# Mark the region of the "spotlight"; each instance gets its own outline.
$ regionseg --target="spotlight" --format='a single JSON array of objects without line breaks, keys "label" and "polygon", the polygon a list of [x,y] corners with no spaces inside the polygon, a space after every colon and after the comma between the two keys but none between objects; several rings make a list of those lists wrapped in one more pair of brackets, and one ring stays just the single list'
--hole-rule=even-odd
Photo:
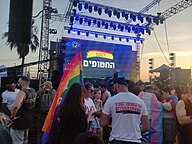
[{"label": "spotlight", "polygon": [[120,31],[123,32],[124,30],[124,26],[121,26]]},{"label": "spotlight", "polygon": [[97,10],[97,6],[94,6],[94,11],[97,12],[98,8]]},{"label": "spotlight", "polygon": [[140,43],[143,44],[143,40],[140,40]]},{"label": "spotlight", "polygon": [[135,34],[138,34],[139,32],[139,28],[137,26],[134,31]]},{"label": "spotlight", "polygon": [[126,38],[126,42],[129,42],[129,38]]},{"label": "spotlight", "polygon": [[151,19],[148,15],[146,18],[146,21],[150,24],[151,23]]},{"label": "spotlight", "polygon": [[79,16],[76,16],[75,19],[77,21],[79,21]]},{"label": "spotlight", "polygon": [[90,18],[88,21],[88,26],[92,26],[91,25],[92,22]]},{"label": "spotlight", "polygon": [[73,3],[74,8],[75,7],[77,7],[77,2],[75,0]]},{"label": "spotlight", "polygon": [[122,17],[125,17],[125,12],[123,10],[122,15]]},{"label": "spotlight", "polygon": [[106,39],[106,35],[103,35],[103,38]]},{"label": "spotlight", "polygon": [[79,24],[82,25],[83,22],[83,18],[80,18],[79,20]]},{"label": "spotlight", "polygon": [[138,21],[139,19],[142,24],[143,22],[143,17],[140,13],[138,16]]},{"label": "spotlight", "polygon": [[97,6],[94,6],[94,10],[96,13],[98,9]]},{"label": "spotlight", "polygon": [[126,12],[125,17],[125,19],[128,20],[129,18],[128,19],[128,14]]},{"label": "spotlight", "polygon": [[109,13],[108,12],[108,8],[105,8],[105,14]]},{"label": "spotlight", "polygon": [[95,38],[98,38],[98,34],[96,32],[95,34]]},{"label": "spotlight", "polygon": [[119,20],[120,16],[120,12],[117,12],[117,17]]},{"label": "spotlight", "polygon": [[143,29],[141,26],[139,31],[144,35],[144,27]]},{"label": "spotlight", "polygon": [[76,14],[76,9],[74,9],[72,10],[74,17]]},{"label": "spotlight", "polygon": [[131,12],[130,17],[135,23],[136,19],[136,16],[132,13]]},{"label": "spotlight", "polygon": [[99,20],[97,23],[97,27],[100,28],[101,24],[101,22]]},{"label": "spotlight", "polygon": [[102,21],[102,27],[104,27],[106,22],[104,21]]},{"label": "spotlight", "polygon": [[94,26],[95,25],[97,24],[97,20],[95,18],[93,21]]},{"label": "spotlight", "polygon": [[112,11],[110,10],[108,10],[108,16],[111,17],[112,15]]},{"label": "spotlight", "polygon": [[122,39],[123,38],[119,37],[119,41],[122,41]]},{"label": "spotlight", "polygon": [[73,16],[70,16],[70,23],[73,24],[74,18]]},{"label": "spotlight", "polygon": [[118,28],[120,31],[121,27],[121,24],[118,24]]},{"label": "spotlight", "polygon": [[84,5],[84,9],[87,10],[88,8],[88,3],[85,3]]},{"label": "spotlight", "polygon": [[114,10],[113,13],[114,16],[118,15],[117,14],[117,10]]},{"label": "spotlight", "polygon": [[114,36],[111,36],[111,40],[114,40]]},{"label": "spotlight", "polygon": [[87,31],[86,34],[87,38],[89,35],[89,33]]},{"label": "spotlight", "polygon": [[88,9],[89,13],[92,13],[92,6],[90,5]]},{"label": "spotlight", "polygon": [[113,24],[114,25],[112,21],[110,24],[110,28],[113,28]]},{"label": "spotlight", "polygon": [[109,27],[107,22],[106,21],[105,28],[105,29],[109,29],[107,28]]},{"label": "spotlight", "polygon": [[113,30],[116,30],[116,24],[113,25]]},{"label": "spotlight", "polygon": [[79,11],[83,10],[82,9],[82,3],[79,3],[78,6]]},{"label": "spotlight", "polygon": [[128,30],[129,26],[130,25],[126,25],[125,28],[125,30]]},{"label": "spotlight", "polygon": [[98,14],[101,15],[102,13],[102,8],[98,8]]},{"label": "spotlight", "polygon": [[88,18],[86,16],[84,19],[84,23],[87,23],[88,22]]},{"label": "spotlight", "polygon": [[71,31],[69,30],[71,29],[68,29],[68,33],[69,35]]},{"label": "spotlight", "polygon": [[134,43],[136,43],[136,39],[134,39]]},{"label": "spotlight", "polygon": [[80,35],[80,31],[77,31],[77,35]]}]

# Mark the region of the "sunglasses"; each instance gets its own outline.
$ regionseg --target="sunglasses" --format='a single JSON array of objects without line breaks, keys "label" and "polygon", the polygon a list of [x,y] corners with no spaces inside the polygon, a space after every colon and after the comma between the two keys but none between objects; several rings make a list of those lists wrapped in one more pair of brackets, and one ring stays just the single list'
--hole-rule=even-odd
[{"label": "sunglasses", "polygon": [[91,94],[92,93],[95,91],[93,89],[87,89],[90,90]]}]

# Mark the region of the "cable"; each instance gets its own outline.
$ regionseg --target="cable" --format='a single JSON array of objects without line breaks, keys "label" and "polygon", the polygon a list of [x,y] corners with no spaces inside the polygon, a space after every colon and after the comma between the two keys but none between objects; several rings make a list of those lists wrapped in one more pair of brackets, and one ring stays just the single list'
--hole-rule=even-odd
[{"label": "cable", "polygon": [[169,62],[164,53],[161,47],[156,35],[155,30],[153,30],[154,34],[155,37],[158,45],[164,57],[168,64],[169,66]]},{"label": "cable", "polygon": [[168,51],[169,54],[170,52],[169,44],[167,31],[166,20],[164,22],[165,29],[166,39]]}]

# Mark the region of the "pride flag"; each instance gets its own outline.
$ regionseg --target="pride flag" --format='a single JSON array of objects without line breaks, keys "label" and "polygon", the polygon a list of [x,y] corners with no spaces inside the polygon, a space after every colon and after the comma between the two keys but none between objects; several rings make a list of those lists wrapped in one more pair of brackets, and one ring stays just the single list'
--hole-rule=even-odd
[{"label": "pride flag", "polygon": [[72,84],[78,82],[82,83],[83,82],[82,73],[82,58],[81,51],[79,50],[67,66],[66,66],[62,77],[58,88],[56,94],[52,103],[45,121],[42,130],[44,133],[42,139],[42,144],[50,143],[49,142],[49,141],[54,129],[54,125],[57,119],[59,111],[59,107],[60,107],[64,100],[64,98],[67,92],[68,88],[70,88]]},{"label": "pride flag", "polygon": [[137,96],[139,97],[143,100],[146,106],[148,113],[149,120],[150,124],[150,130],[142,135],[147,141],[152,143],[161,144],[163,143],[163,125],[162,121],[163,117],[163,108],[159,101],[157,99],[156,95],[151,93],[143,92],[142,92]]}]

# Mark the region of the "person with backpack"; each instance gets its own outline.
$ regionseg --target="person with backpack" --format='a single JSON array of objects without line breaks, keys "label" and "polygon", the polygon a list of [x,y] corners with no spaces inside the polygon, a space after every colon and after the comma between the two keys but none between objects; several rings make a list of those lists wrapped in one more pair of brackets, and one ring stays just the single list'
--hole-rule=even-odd
[{"label": "person with backpack", "polygon": [[54,97],[56,93],[56,91],[57,90],[53,89],[51,81],[47,81],[43,83],[42,88],[38,90],[37,94],[38,102],[39,102],[37,108],[38,106],[38,143],[40,144],[41,142],[41,138],[42,134],[43,134],[41,130],[43,126],[45,120],[54,98]]}]

